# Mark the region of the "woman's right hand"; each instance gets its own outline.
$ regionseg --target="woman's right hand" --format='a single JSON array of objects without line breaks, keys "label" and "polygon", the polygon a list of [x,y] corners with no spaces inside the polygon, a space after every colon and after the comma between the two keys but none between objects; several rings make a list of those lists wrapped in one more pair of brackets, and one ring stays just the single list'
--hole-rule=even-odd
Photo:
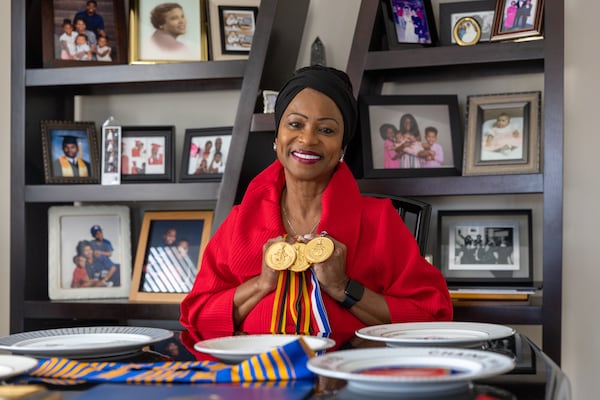
[{"label": "woman's right hand", "polygon": [[263,246],[262,268],[257,282],[259,290],[268,293],[276,289],[280,271],[273,269],[266,264],[266,251],[272,244],[284,241],[286,241],[286,237],[280,236],[268,240]]}]

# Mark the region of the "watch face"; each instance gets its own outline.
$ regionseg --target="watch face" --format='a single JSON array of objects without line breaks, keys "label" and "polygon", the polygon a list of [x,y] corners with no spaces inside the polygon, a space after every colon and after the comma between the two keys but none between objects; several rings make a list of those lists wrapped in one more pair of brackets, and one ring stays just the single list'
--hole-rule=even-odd
[{"label": "watch face", "polygon": [[345,290],[345,294],[350,297],[356,301],[360,301],[363,295],[364,291],[364,287],[358,282],[354,280],[350,279],[347,284]]}]

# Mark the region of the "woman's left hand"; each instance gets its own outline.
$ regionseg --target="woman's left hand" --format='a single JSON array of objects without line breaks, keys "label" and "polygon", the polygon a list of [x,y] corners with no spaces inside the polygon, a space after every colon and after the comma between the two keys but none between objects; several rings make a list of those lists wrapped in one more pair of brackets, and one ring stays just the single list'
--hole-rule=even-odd
[{"label": "woman's left hand", "polygon": [[344,291],[348,278],[346,274],[346,262],[347,248],[345,244],[336,240],[330,236],[326,236],[334,242],[334,250],[332,255],[325,261],[321,263],[317,263],[313,264],[313,268],[322,290],[326,292],[331,297],[341,302],[345,297]]}]

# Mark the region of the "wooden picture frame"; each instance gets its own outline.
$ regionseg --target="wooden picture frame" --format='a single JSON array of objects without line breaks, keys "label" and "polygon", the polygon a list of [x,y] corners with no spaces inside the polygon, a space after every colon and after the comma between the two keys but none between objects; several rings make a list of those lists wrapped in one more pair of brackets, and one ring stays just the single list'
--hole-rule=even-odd
[{"label": "wooden picture frame", "polygon": [[126,298],[130,290],[131,272],[131,244],[129,208],[124,206],[51,206],[48,211],[48,291],[50,300],[71,299]]},{"label": "wooden picture frame", "polygon": [[491,41],[504,41],[508,40],[515,41],[533,40],[543,38],[543,34],[542,30],[543,24],[543,20],[544,0],[498,0],[495,13],[494,24],[492,30]]},{"label": "wooden picture frame", "polygon": [[175,182],[175,159],[174,155],[175,141],[175,126],[123,126],[121,144],[121,183]]},{"label": "wooden picture frame", "polygon": [[257,17],[259,9],[260,0],[207,0],[208,4],[211,56],[211,60],[239,60],[248,58],[255,30]]},{"label": "wooden picture frame", "polygon": [[[42,47],[43,63],[44,67],[66,67],[121,64],[127,64],[127,44],[125,14],[125,8],[123,0],[97,0],[96,14],[102,18],[104,29],[98,28],[87,29],[86,42],[92,53],[87,53],[84,48],[76,48],[77,29],[75,27],[80,12],[85,16],[87,0],[51,0],[41,2],[43,42]],[[100,36],[104,36],[106,41],[97,54],[93,52]],[[91,23],[99,19],[95,18],[87,20]]]},{"label": "wooden picture frame", "polygon": [[41,127],[45,182],[51,184],[85,183],[90,184],[99,183],[99,169],[98,148],[96,128],[93,122],[57,121],[41,120]]},{"label": "wooden picture frame", "polygon": [[[205,61],[208,59],[208,42],[206,24],[206,15],[205,0],[180,0],[175,3],[169,3],[162,0],[130,0],[129,22],[130,32],[129,62],[133,64]],[[165,24],[163,19],[170,14],[174,14],[173,22]]]},{"label": "wooden picture frame", "polygon": [[[472,95],[467,97],[467,132],[464,145],[464,175],[524,174],[540,172],[540,113],[541,91],[530,92],[481,95]],[[511,132],[506,131],[510,128]]]},{"label": "wooden picture frame", "polygon": [[[362,143],[364,166],[364,174],[365,178],[443,176],[460,175],[462,158],[462,138],[460,126],[457,95],[416,95],[412,96],[396,95],[360,97],[359,106],[362,134]],[[400,124],[410,119],[414,134],[410,139],[406,136],[398,135]],[[437,136],[436,145],[430,149],[426,139],[426,132],[431,136]]]},{"label": "wooden picture frame", "polygon": [[136,254],[129,300],[136,302],[163,303],[180,303],[185,296],[192,288],[196,274],[200,266],[203,252],[210,237],[213,215],[213,211],[148,211],[144,213]]},{"label": "wooden picture frame", "polygon": [[440,269],[450,286],[477,286],[482,285],[505,286],[515,285],[524,286],[533,286],[532,227],[531,223],[532,211],[524,209],[514,210],[438,210],[437,256],[433,263]]},{"label": "wooden picture frame", "polygon": [[490,42],[495,11],[497,0],[477,0],[477,1],[442,3],[439,4],[439,22],[440,28],[439,37],[441,46],[446,46],[458,44],[454,36],[454,30],[457,23],[460,19],[467,17],[474,18],[478,23],[481,31],[481,35],[478,42]]},{"label": "wooden picture frame", "polygon": [[222,179],[232,139],[232,127],[220,127],[218,128],[186,129],[185,135],[180,177],[181,181],[219,181]]},{"label": "wooden picture frame", "polygon": [[431,46],[436,45],[438,41],[436,28],[431,4],[431,0],[384,0],[382,6],[382,11],[389,50],[418,46]]}]

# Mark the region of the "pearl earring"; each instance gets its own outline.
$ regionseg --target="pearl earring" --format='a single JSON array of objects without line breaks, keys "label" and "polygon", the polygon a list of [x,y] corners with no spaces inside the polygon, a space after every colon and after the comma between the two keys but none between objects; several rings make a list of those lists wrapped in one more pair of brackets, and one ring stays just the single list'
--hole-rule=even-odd
[{"label": "pearl earring", "polygon": [[273,142],[273,150],[276,151],[277,147],[277,146],[276,142]]},{"label": "pearl earring", "polygon": [[339,160],[340,163],[344,161],[344,155],[345,155],[343,151]]}]

